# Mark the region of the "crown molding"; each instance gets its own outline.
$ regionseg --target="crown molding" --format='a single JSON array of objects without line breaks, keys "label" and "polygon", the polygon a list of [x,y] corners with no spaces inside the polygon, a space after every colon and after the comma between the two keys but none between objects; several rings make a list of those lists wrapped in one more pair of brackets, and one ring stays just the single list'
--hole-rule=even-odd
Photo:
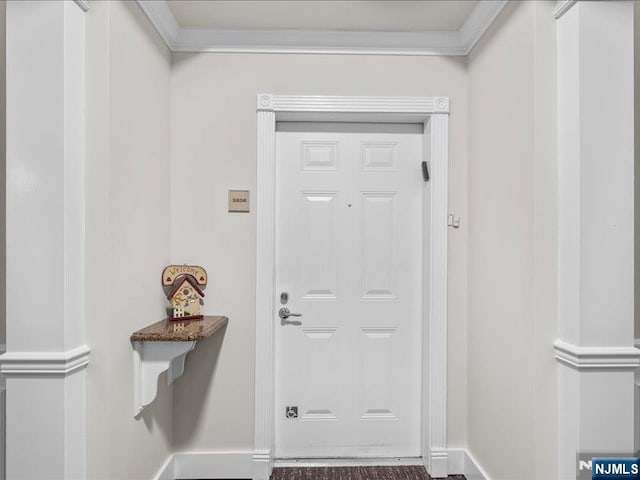
[{"label": "crown molding", "polygon": [[482,37],[502,10],[508,4],[509,0],[498,0],[496,1],[479,1],[467,20],[459,31],[464,46],[465,56],[469,53]]},{"label": "crown molding", "polygon": [[635,347],[617,347],[609,346],[587,347],[579,346],[557,339],[554,343],[555,356],[557,361],[570,367],[578,370],[589,369],[619,369],[632,370],[640,367],[640,350]]},{"label": "crown molding", "polygon": [[90,349],[87,345],[83,345],[76,348],[63,352],[6,352],[0,356],[0,373],[7,375],[68,375],[88,365]]},{"label": "crown molding", "polygon": [[136,0],[139,6],[147,16],[169,49],[174,51],[173,47],[176,43],[180,28],[166,1],[162,0],[147,1],[143,0]]},{"label": "crown molding", "polygon": [[557,21],[561,17],[568,11],[576,4],[578,0],[561,0],[557,2],[556,7],[553,12],[554,17]]},{"label": "crown molding", "polygon": [[89,5],[88,0],[73,0],[76,5],[82,10],[86,13],[89,9]]},{"label": "crown molding", "polygon": [[464,51],[460,46],[458,32],[372,32],[338,31],[284,30],[212,30],[180,29],[176,42],[170,47],[172,51],[179,52],[248,53],[294,53],[317,54],[364,54],[387,55],[463,55]]},{"label": "crown molding", "polygon": [[242,30],[181,28],[177,22],[165,0],[136,0],[170,50],[174,52],[254,53],[354,54],[365,55],[442,55],[463,56],[468,54],[486,31],[509,0],[487,0],[478,2],[476,6],[462,27],[456,31],[392,32],[335,31],[299,30]]}]

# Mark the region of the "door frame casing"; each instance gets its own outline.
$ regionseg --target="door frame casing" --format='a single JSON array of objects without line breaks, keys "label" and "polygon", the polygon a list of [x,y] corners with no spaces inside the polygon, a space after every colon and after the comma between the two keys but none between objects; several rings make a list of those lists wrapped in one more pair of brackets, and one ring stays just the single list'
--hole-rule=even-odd
[{"label": "door frame casing", "polygon": [[421,123],[425,124],[423,157],[429,163],[430,182],[423,190],[423,237],[422,334],[422,442],[421,449],[425,466],[433,477],[446,477],[448,473],[447,435],[447,275],[448,151],[449,97],[371,97],[349,96],[302,96],[257,94],[257,177],[256,200],[257,224],[256,271],[255,420],[253,466],[253,480],[267,480],[271,473],[274,458],[275,342],[275,265],[276,121],[347,121],[403,123]]}]

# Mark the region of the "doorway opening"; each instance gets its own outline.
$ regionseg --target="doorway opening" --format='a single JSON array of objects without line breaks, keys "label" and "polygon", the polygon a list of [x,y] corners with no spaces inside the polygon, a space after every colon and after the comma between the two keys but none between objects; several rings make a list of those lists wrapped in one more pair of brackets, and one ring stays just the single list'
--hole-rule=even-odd
[{"label": "doorway opening", "polygon": [[423,224],[422,201],[423,124],[382,123],[277,122],[276,129],[276,289],[279,317],[275,330],[275,458],[359,458],[420,457],[422,326],[422,237],[429,227]]}]

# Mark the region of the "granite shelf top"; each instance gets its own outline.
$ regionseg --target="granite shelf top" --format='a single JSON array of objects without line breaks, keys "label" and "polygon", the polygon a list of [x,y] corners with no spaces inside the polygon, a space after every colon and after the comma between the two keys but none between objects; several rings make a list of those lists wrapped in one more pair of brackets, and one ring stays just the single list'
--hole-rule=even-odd
[{"label": "granite shelf top", "polygon": [[167,319],[159,321],[133,333],[130,338],[133,341],[196,341],[210,336],[223,327],[228,324],[228,318],[224,316],[205,316],[204,319],[179,321]]}]

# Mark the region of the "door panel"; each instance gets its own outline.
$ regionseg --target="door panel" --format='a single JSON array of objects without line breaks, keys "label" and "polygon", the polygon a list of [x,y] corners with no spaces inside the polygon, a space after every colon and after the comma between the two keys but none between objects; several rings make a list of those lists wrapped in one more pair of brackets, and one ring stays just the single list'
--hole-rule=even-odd
[{"label": "door panel", "polygon": [[[278,131],[276,138],[277,173],[276,182],[276,312],[276,453],[277,457],[329,457],[420,456],[421,328],[421,191],[422,136],[413,126],[405,132],[395,126],[390,134],[378,125],[370,131],[361,125],[351,131],[343,125],[322,124],[321,128],[304,131]],[[288,308],[303,315],[281,322],[277,312],[283,290],[289,294]],[[298,418],[289,418],[286,413],[289,406],[298,407]]]},{"label": "door panel", "polygon": [[361,361],[362,367],[361,385],[362,411],[361,419],[392,419],[397,420],[394,404],[394,386],[393,377],[398,368],[395,361],[395,345],[397,338],[395,329],[391,328],[384,329],[362,328],[362,335]]},{"label": "door panel", "polygon": [[396,258],[396,229],[397,231],[395,192],[362,193],[361,224],[361,269],[362,299],[396,298],[397,263]]},{"label": "door panel", "polygon": [[320,298],[335,298],[337,287],[337,257],[338,235],[336,199],[336,193],[321,193],[303,192],[300,198],[301,205],[300,226],[303,242],[300,246],[300,265],[303,270],[300,277],[302,282],[300,286],[304,299],[309,300]]},{"label": "door panel", "polygon": [[301,412],[301,420],[321,420],[336,419],[336,405],[340,398],[335,393],[337,386],[336,381],[340,367],[338,351],[338,345],[335,328],[301,328],[303,336],[301,347],[305,353],[305,374],[303,378],[304,384],[300,386],[304,391],[304,398],[309,399]]}]

